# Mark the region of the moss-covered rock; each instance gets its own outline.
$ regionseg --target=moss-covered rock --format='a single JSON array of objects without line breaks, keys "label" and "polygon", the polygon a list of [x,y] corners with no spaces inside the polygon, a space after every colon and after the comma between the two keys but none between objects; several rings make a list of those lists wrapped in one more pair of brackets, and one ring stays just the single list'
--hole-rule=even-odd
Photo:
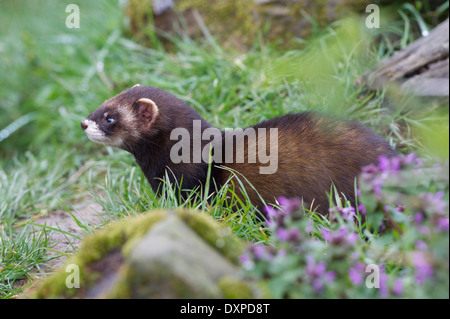
[{"label": "moss-covered rock", "polygon": [[[239,272],[236,262],[243,249],[243,243],[232,234],[230,230],[217,222],[203,212],[179,210],[174,212],[152,211],[146,214],[112,223],[84,240],[80,249],[60,270],[40,284],[33,297],[38,298],[214,298],[220,298],[237,295],[243,298],[253,297],[253,290],[241,288],[250,286],[239,278]],[[79,288],[71,288],[67,281],[72,272],[67,270],[69,265],[76,265],[79,271]],[[229,278],[225,283],[220,281],[224,278]],[[238,285],[240,295],[235,292]]]}]

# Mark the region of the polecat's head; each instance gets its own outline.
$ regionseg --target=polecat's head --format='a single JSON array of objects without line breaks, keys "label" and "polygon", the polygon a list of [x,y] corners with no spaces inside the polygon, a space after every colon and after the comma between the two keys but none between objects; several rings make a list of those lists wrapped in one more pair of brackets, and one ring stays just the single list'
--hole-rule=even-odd
[{"label": "polecat's head", "polygon": [[142,87],[138,84],[131,88],[108,100],[101,104],[99,108],[92,113],[85,119],[81,122],[81,126],[90,140],[97,143],[119,147],[128,150],[144,135],[148,135],[155,127],[159,117],[159,109],[157,105],[149,96],[155,90],[157,96],[162,94],[159,89],[150,87]]}]

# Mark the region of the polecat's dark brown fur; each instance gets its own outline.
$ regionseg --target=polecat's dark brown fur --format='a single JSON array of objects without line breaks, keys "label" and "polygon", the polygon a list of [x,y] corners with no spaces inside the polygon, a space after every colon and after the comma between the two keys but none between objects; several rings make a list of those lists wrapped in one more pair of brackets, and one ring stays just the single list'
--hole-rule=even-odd
[{"label": "polecat's dark brown fur", "polygon": [[[82,121],[81,126],[91,140],[98,143],[119,147],[133,154],[136,160],[155,192],[159,189],[161,180],[165,175],[166,169],[168,168],[168,176],[173,184],[174,180],[180,181],[182,177],[182,188],[191,189],[203,183],[206,179],[208,163],[184,163],[174,164],[170,159],[170,150],[177,141],[170,140],[171,131],[176,128],[183,127],[192,133],[193,120],[201,120],[203,128],[212,127],[209,123],[202,119],[196,111],[173,95],[158,88],[137,85],[106,101],[95,111]],[[194,136],[190,133],[192,146]],[[206,140],[201,146],[207,145]]]},{"label": "polecat's dark brown fur", "polygon": [[[225,166],[242,173],[245,177],[257,190],[260,196],[244,181],[245,189],[252,203],[261,207],[260,195],[268,203],[273,203],[275,198],[282,196],[289,198],[296,197],[301,197],[307,205],[324,214],[328,213],[329,199],[326,193],[331,191],[332,181],[339,193],[343,193],[348,200],[354,204],[355,194],[355,178],[359,175],[361,168],[367,165],[377,163],[379,156],[392,156],[396,153],[383,138],[357,122],[337,122],[325,117],[309,112],[294,114],[289,114],[260,123],[252,127],[278,128],[278,169],[276,173],[271,175],[258,174],[258,168],[265,165],[258,162],[253,164],[247,162],[248,155],[246,151],[244,163],[230,163]],[[220,181],[224,182],[228,175],[222,175]],[[249,143],[246,139],[244,150],[249,148]]]},{"label": "polecat's dark brown fur", "polygon": [[[262,206],[259,196],[268,204],[273,203],[279,196],[292,197],[301,197],[306,203],[322,213],[327,213],[329,205],[327,193],[330,189],[333,182],[339,192],[344,194],[348,200],[354,201],[354,182],[362,167],[372,163],[376,163],[379,156],[391,156],[396,154],[385,140],[367,128],[355,122],[340,122],[309,112],[290,114],[266,121],[253,126],[259,138],[258,129],[263,128],[268,130],[275,127],[278,131],[278,168],[274,174],[260,174],[260,168],[268,165],[258,160],[254,163],[250,162],[247,150],[252,149],[256,150],[256,159],[259,159],[260,151],[258,145],[259,141],[270,140],[269,134],[259,140],[252,140],[238,135],[244,144],[244,163],[237,163],[235,153],[233,163],[223,163],[226,155],[225,143],[222,147],[222,165],[240,173],[251,202],[261,210]],[[210,141],[194,135],[193,121],[198,120],[201,125],[201,133],[212,126],[207,122],[192,108],[171,94],[157,88],[137,85],[102,103],[99,108],[82,121],[82,126],[89,138],[95,142],[119,147],[133,154],[153,189],[157,191],[167,168],[169,178],[182,182],[182,189],[190,189],[204,185],[207,177],[208,163],[203,160],[197,163],[193,160],[195,148],[193,146],[196,141],[203,151]],[[170,139],[171,132],[178,128],[185,128],[189,134],[190,163],[173,163],[170,154],[172,149],[179,141]],[[230,171],[215,167],[212,176],[219,186],[224,184],[230,176]],[[246,180],[255,187],[259,195],[249,186]],[[225,132],[220,134],[225,141]],[[239,189],[239,183],[235,182],[235,186]]]}]

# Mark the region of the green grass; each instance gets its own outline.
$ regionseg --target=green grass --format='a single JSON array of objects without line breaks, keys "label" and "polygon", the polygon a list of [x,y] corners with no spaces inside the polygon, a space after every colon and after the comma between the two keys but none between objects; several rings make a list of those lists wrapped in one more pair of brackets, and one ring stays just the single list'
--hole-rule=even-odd
[{"label": "green grass", "polygon": [[[438,103],[426,100],[386,98],[386,92],[368,93],[352,85],[356,76],[417,37],[418,20],[409,8],[400,8],[394,15],[394,22],[372,42],[359,30],[354,20],[338,21],[311,40],[303,41],[304,49],[286,52],[259,41],[246,53],[223,48],[212,38],[202,44],[185,37],[170,39],[174,50],[168,53],[159,44],[153,49],[144,47],[128,36],[123,21],[123,10],[113,1],[77,1],[81,10],[81,28],[77,30],[65,28],[65,2],[37,0],[33,1],[3,1],[0,5],[0,75],[3,81],[0,87],[0,187],[0,298],[7,298],[21,290],[13,285],[18,280],[30,277],[49,257],[44,253],[54,245],[48,241],[48,229],[22,222],[58,209],[71,211],[75,204],[93,197],[104,209],[103,223],[157,208],[172,208],[181,206],[206,210],[217,219],[230,226],[236,235],[249,241],[269,242],[268,230],[254,218],[254,207],[244,202],[241,213],[235,213],[224,204],[227,195],[232,195],[232,187],[220,190],[213,198],[195,197],[184,203],[168,184],[161,198],[156,197],[131,155],[116,149],[101,147],[90,142],[80,128],[79,122],[106,99],[137,83],[160,87],[175,94],[198,110],[203,117],[217,127],[245,127],[285,113],[312,110],[331,113],[342,118],[357,119],[384,136],[402,151],[416,151],[430,157],[436,147],[433,143],[419,142],[414,130],[427,137],[428,127],[448,128],[448,114],[435,113],[442,108]],[[420,11],[427,21],[439,18]],[[382,107],[389,102],[396,107]],[[425,112],[423,102],[430,107]]]}]

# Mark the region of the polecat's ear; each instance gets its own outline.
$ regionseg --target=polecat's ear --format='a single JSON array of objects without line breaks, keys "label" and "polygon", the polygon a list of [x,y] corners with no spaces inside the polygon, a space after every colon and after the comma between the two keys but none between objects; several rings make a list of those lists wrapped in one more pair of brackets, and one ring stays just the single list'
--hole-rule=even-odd
[{"label": "polecat's ear", "polygon": [[142,98],[136,101],[138,106],[137,111],[138,117],[147,128],[151,127],[151,126],[157,118],[159,110],[155,102],[148,98]]},{"label": "polecat's ear", "polygon": [[140,85],[141,84],[136,84],[131,88],[139,87]]}]

